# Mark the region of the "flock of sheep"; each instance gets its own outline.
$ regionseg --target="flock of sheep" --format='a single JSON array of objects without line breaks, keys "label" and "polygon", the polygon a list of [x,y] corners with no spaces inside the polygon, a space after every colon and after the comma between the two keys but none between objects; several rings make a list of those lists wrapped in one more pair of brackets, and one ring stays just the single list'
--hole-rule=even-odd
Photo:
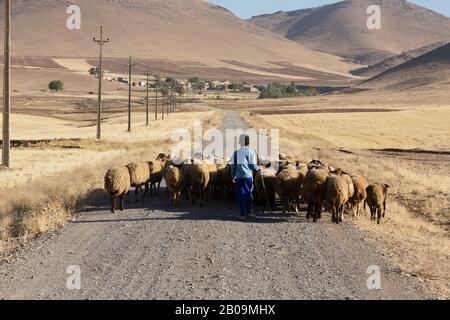
[{"label": "flock of sheep", "polygon": [[[255,174],[254,178],[256,203],[262,206],[264,212],[269,204],[272,212],[276,208],[276,194],[280,198],[283,212],[299,212],[301,203],[307,203],[307,219],[313,218],[314,223],[320,219],[324,208],[332,213],[332,222],[339,224],[344,218],[344,212],[346,207],[358,218],[363,204],[369,206],[372,220],[376,220],[380,224],[386,213],[386,202],[390,186],[386,184],[371,184],[362,176],[349,174],[340,169],[336,169],[325,164],[318,160],[314,160],[309,163],[289,160],[281,154],[278,161],[278,170],[273,169],[273,163],[265,164],[263,169]],[[118,199],[120,211],[124,209],[124,198],[129,196],[130,189],[135,187],[136,201],[139,201],[139,193],[144,186],[145,191],[142,197],[159,193],[161,183],[164,178],[171,197],[171,205],[175,206],[182,195],[186,196],[194,206],[196,200],[203,206],[207,197],[215,198],[225,194],[229,200],[234,197],[234,186],[230,164],[220,159],[205,159],[201,156],[194,159],[175,161],[161,152],[155,161],[131,163],[124,167],[111,169],[105,174],[105,189],[111,196],[111,211],[115,213],[116,203]]]}]

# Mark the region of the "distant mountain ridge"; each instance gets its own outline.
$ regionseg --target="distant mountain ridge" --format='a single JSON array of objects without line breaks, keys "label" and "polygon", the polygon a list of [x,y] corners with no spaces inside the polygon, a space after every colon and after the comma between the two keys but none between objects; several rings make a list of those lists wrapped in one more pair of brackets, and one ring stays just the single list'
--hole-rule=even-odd
[{"label": "distant mountain ridge", "polygon": [[[404,0],[348,0],[318,7],[287,12],[279,12],[254,17],[249,20],[255,24],[315,50],[334,54],[363,64],[370,65],[377,63],[387,58],[437,42],[450,42],[450,18]],[[382,26],[381,30],[368,30],[367,25],[367,6],[375,4],[381,7],[381,18]]]},{"label": "distant mountain ridge", "polygon": [[445,45],[390,69],[375,76],[359,85],[361,87],[379,88],[397,90],[409,89],[426,86],[450,86],[450,44]]}]

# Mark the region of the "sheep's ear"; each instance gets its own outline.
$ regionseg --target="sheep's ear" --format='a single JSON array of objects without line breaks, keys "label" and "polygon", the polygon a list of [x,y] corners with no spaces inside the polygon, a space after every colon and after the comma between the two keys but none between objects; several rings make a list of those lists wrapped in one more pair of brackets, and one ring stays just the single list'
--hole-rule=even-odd
[{"label": "sheep's ear", "polygon": [[390,185],[386,184],[385,185],[384,184],[385,188],[390,189],[391,188]]}]

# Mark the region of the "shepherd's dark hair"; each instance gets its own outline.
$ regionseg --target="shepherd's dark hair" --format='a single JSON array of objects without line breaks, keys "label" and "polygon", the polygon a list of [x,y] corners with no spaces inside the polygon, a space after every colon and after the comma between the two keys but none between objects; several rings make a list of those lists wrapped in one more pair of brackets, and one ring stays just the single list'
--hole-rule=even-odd
[{"label": "shepherd's dark hair", "polygon": [[240,145],[246,147],[250,145],[250,136],[243,134],[240,138]]}]

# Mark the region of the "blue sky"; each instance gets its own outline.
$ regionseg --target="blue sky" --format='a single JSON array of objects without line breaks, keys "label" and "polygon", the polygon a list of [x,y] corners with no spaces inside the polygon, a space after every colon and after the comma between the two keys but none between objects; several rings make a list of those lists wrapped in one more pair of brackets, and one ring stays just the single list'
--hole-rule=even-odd
[{"label": "blue sky", "polygon": [[[281,10],[286,11],[312,7],[332,3],[338,2],[338,0],[207,0],[210,2],[223,6],[242,18],[250,18],[251,16],[268,13],[272,13]],[[410,0],[410,2],[423,6],[450,17],[450,1],[446,0]]]}]

